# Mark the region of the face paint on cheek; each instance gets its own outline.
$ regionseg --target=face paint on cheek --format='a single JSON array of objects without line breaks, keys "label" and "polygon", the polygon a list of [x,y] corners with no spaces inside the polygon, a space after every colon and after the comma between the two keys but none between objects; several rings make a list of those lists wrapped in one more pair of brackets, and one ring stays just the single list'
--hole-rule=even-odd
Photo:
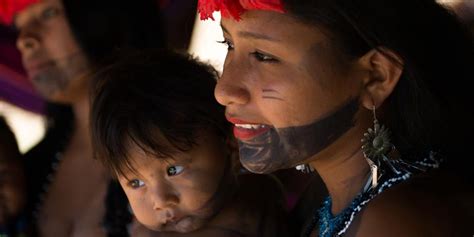
[{"label": "face paint on cheek", "polygon": [[88,70],[88,65],[84,58],[84,54],[81,52],[77,52],[72,54],[65,58],[52,61],[50,66],[47,67],[32,78],[33,83],[35,87],[43,96],[47,97],[55,93],[66,90],[69,86],[72,80],[77,79],[77,76],[80,75]]},{"label": "face paint on cheek", "polygon": [[302,162],[326,148],[356,124],[354,118],[359,106],[359,102],[358,98],[352,98],[343,106],[332,114],[309,125],[274,129],[273,128],[257,137],[251,140],[245,141],[239,141],[239,145],[240,159],[243,166],[250,171],[256,173],[269,173],[281,169],[290,168],[302,163]]},{"label": "face paint on cheek", "polygon": [[284,101],[281,97],[280,93],[278,91],[271,89],[263,89],[262,92],[262,98],[265,99],[277,100]]}]

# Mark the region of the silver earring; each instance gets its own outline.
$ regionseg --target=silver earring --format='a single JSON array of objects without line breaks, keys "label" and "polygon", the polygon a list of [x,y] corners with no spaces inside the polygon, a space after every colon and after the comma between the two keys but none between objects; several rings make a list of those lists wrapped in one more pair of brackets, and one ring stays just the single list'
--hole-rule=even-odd
[{"label": "silver earring", "polygon": [[299,165],[298,165],[295,167],[297,171],[298,170],[304,173],[310,173],[314,171],[314,170],[310,165],[306,164],[301,164]]},{"label": "silver earring", "polygon": [[361,140],[362,144],[362,150],[365,157],[370,167],[372,176],[372,188],[376,187],[381,174],[379,168],[383,160],[397,173],[399,172],[391,165],[387,155],[394,147],[390,139],[390,132],[384,125],[380,125],[376,117],[375,106],[373,104],[372,110],[373,112],[374,124],[373,128],[369,128],[365,134],[364,132],[364,138]]}]

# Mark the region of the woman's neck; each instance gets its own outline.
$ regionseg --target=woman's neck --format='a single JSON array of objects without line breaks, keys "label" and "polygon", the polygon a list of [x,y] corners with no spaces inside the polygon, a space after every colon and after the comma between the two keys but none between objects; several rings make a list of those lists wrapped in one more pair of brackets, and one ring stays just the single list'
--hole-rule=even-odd
[{"label": "woman's neck", "polygon": [[[350,203],[362,190],[366,184],[369,177],[370,168],[361,150],[360,138],[350,139],[351,135],[349,132],[347,140],[354,141],[350,143],[344,142],[342,146],[337,146],[345,149],[331,149],[337,151],[328,156],[314,159],[310,164],[318,173],[324,182],[332,200],[332,212],[336,214],[340,213],[343,209],[347,207]],[[357,135],[362,133],[353,130],[353,134]]]},{"label": "woman's neck", "polygon": [[73,102],[72,107],[74,115],[74,126],[73,130],[72,139],[88,147],[90,146],[90,141],[89,143],[90,138],[89,136],[90,132],[89,127],[89,118],[90,110],[89,100],[87,96],[85,96]]}]

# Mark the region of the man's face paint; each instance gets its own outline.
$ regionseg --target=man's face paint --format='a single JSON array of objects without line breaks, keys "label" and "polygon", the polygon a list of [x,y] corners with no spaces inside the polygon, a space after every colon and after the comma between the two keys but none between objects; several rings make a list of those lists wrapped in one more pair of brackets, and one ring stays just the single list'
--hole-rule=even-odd
[{"label": "man's face paint", "polygon": [[340,137],[347,131],[354,126],[354,118],[359,106],[358,98],[353,98],[333,113],[308,125],[282,128],[273,128],[266,132],[250,140],[243,141],[239,141],[240,160],[243,166],[250,171],[256,173],[269,173],[281,169],[290,168],[300,164],[312,156],[318,153],[327,147]]},{"label": "man's face paint", "polygon": [[46,98],[53,97],[58,94],[67,92],[75,80],[79,79],[78,76],[82,75],[88,71],[89,67],[84,54],[81,52],[76,52],[64,58],[56,60],[52,60],[48,62],[49,64],[34,72],[34,74],[30,74],[33,84],[39,93]]},{"label": "man's face paint", "polygon": [[63,8],[62,1],[58,0],[42,0],[19,12],[15,18],[15,25],[19,32],[19,36],[17,40],[17,46],[21,53],[23,65],[28,75],[38,92],[50,101],[62,103],[70,103],[75,96],[75,93],[82,93],[87,83],[84,76],[90,68],[90,66],[86,56],[76,39],[68,22]]}]

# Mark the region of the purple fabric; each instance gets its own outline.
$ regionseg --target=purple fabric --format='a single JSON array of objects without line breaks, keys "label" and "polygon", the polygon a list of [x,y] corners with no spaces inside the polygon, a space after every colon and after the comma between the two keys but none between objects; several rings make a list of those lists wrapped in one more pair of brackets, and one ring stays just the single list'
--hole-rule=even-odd
[{"label": "purple fabric", "polygon": [[0,75],[0,100],[3,100],[29,111],[40,114],[44,114],[45,104],[43,100],[37,95],[32,93],[25,90],[22,90],[10,83],[8,79],[4,79],[3,75]]},{"label": "purple fabric", "polygon": [[43,100],[35,91],[29,80],[27,79],[26,74],[22,66],[21,57],[20,53],[16,48],[15,40],[16,36],[15,32],[10,28],[2,26],[0,29],[0,100],[4,100],[12,104],[33,112],[43,114],[44,112],[44,106],[45,102]]}]

